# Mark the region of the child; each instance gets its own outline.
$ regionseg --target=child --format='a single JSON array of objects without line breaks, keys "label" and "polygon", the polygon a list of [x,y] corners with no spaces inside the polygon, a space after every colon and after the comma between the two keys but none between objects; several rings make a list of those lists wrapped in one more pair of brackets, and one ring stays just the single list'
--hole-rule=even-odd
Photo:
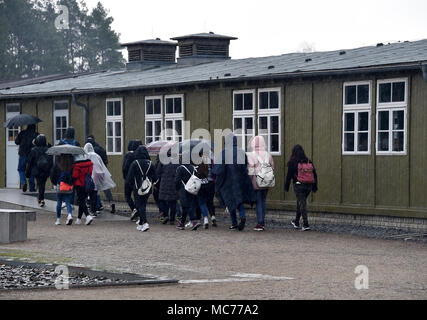
[{"label": "child", "polygon": [[86,199],[88,198],[88,194],[85,189],[85,181],[86,175],[92,175],[93,167],[93,163],[83,155],[77,155],[74,160],[72,176],[74,180],[74,186],[76,190],[79,209],[78,210],[78,218],[75,224],[81,224],[81,218],[84,212],[86,219],[85,225],[90,225],[93,220],[93,216],[90,215],[86,204]]}]

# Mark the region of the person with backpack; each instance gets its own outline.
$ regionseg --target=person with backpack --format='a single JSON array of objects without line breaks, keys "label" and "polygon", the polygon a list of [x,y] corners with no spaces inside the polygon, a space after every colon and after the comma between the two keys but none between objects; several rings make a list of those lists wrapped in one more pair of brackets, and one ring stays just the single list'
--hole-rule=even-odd
[{"label": "person with backpack", "polygon": [[149,226],[146,214],[146,205],[149,197],[152,192],[152,188],[153,182],[157,180],[155,169],[155,167],[151,161],[146,147],[142,145],[138,147],[134,153],[135,160],[131,164],[125,183],[129,186],[133,186],[133,190],[135,197],[136,206],[139,216],[139,222],[137,228],[138,231],[145,232],[149,230]]},{"label": "person with backpack", "polygon": [[[122,169],[123,179],[126,180],[129,170],[131,165],[135,159],[134,153],[137,148],[142,144],[142,140],[131,140],[128,144],[128,151],[125,155],[122,162]],[[130,220],[131,218],[132,222],[138,214],[134,200],[132,199],[133,185],[129,185],[125,183],[124,190],[125,199],[129,206],[132,212]],[[134,197],[135,199],[135,194]]]},{"label": "person with backpack", "polygon": [[190,221],[189,226],[191,230],[197,230],[200,225],[195,214],[195,210],[197,205],[197,194],[200,189],[201,185],[201,180],[196,176],[197,172],[195,166],[191,163],[191,159],[189,164],[184,163],[183,159],[190,159],[189,155],[184,153],[181,157],[180,165],[177,167],[175,177],[175,187],[177,191],[182,210],[181,219],[178,223],[176,228],[180,230],[185,230],[185,224],[188,214]]},{"label": "person with backpack", "polygon": [[[225,138],[225,148],[222,152],[220,160],[216,158],[212,173],[216,175],[216,183],[215,187],[216,195],[221,205],[226,207],[229,211],[232,224],[229,229],[243,231],[246,221],[244,203],[252,205],[256,202],[256,198],[251,179],[248,174],[247,166],[248,162],[245,151],[239,148],[236,136],[232,132]],[[237,221],[236,209],[239,211],[240,221],[238,225]]]},{"label": "person with backpack", "polygon": [[56,214],[57,218],[55,224],[60,226],[61,211],[63,201],[66,205],[68,214],[66,222],[66,225],[71,225],[73,221],[72,215],[72,211],[71,200],[74,188],[73,185],[74,184],[72,176],[73,159],[73,155],[61,155],[56,157],[56,161],[51,171],[50,177],[52,184],[57,186],[57,201]]},{"label": "person with backpack", "polygon": [[96,216],[96,210],[97,196],[98,192],[104,190],[114,188],[116,185],[112,179],[109,171],[102,160],[102,158],[96,153],[92,144],[88,143],[83,147],[87,155],[88,159],[92,162],[93,166],[92,175],[91,175],[94,185],[93,191],[92,189],[91,191],[87,184],[85,184],[86,190],[89,194],[91,215]]},{"label": "person with backpack", "polygon": [[[293,147],[290,159],[287,164],[288,168],[285,185],[286,192],[289,191],[290,184],[293,180],[294,191],[296,195],[297,200],[296,219],[291,221],[291,223],[295,229],[300,229],[303,231],[311,230],[308,222],[308,218],[306,206],[306,200],[311,191],[314,193],[318,190],[317,181],[317,175],[316,170],[311,160],[306,156],[303,147],[298,144]],[[302,215],[303,221],[303,228],[300,227],[300,219]]]},{"label": "person with backpack", "polygon": [[93,221],[93,216],[89,214],[86,202],[89,192],[93,191],[93,187],[90,187],[91,182],[91,178],[93,170],[93,164],[91,160],[86,158],[84,155],[76,155],[74,161],[72,175],[77,196],[78,210],[78,217],[75,224],[81,224],[81,219],[84,212],[86,219],[85,224],[90,225]]},{"label": "person with backpack", "polygon": [[[211,159],[209,155],[204,155],[201,149],[199,155],[201,158],[201,164],[197,168],[198,176],[201,180],[201,186],[200,190],[197,195],[198,206],[203,217],[203,227],[208,230],[209,227],[209,219],[208,219],[210,208],[208,204],[210,201],[211,191],[210,186],[209,176],[211,164]],[[213,214],[212,223],[216,227],[216,223],[215,214]],[[212,212],[211,215],[212,218]]]},{"label": "person with backpack", "polygon": [[266,200],[269,188],[274,187],[275,183],[274,170],[274,161],[272,156],[266,150],[266,146],[264,138],[261,136],[255,136],[250,143],[253,152],[248,153],[248,173],[251,178],[253,187],[256,195],[256,210],[257,224],[254,228],[254,231],[265,231]]},{"label": "person with backpack", "polygon": [[[36,131],[36,125],[32,124],[28,125],[27,129],[21,131],[15,139],[15,144],[19,145],[18,156],[19,154],[18,166],[17,170],[18,170],[20,180],[23,192],[27,191],[26,169],[27,165],[28,157],[31,151],[33,144],[34,139],[39,135]],[[30,175],[29,182],[30,192],[35,192],[34,176]]]},{"label": "person with backpack", "polygon": [[45,207],[44,193],[45,195],[45,185],[48,178],[50,174],[51,169],[53,165],[53,158],[51,155],[47,155],[46,152],[50,147],[47,143],[45,135],[41,134],[35,138],[34,143],[35,147],[33,147],[28,157],[28,161],[26,171],[26,177],[28,178],[32,176],[36,179],[38,190],[38,202],[40,207]]}]

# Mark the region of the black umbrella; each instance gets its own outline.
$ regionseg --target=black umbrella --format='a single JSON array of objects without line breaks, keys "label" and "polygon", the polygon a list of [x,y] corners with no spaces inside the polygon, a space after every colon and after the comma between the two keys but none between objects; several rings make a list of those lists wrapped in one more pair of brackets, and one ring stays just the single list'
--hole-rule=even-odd
[{"label": "black umbrella", "polygon": [[211,150],[214,148],[214,144],[212,142],[202,139],[193,139],[189,140],[185,140],[179,143],[179,152],[181,153],[187,151],[185,150],[191,151],[196,147],[198,147],[200,151],[201,150]]},{"label": "black umbrella", "polygon": [[60,155],[64,154],[75,155],[84,155],[85,153],[84,149],[80,147],[65,144],[63,145],[55,146],[48,149],[46,153],[46,154],[51,155]]},{"label": "black umbrella", "polygon": [[43,121],[38,118],[32,115],[26,114],[20,114],[11,118],[4,123],[4,127],[7,128],[19,127],[21,126],[33,124],[38,124],[36,123]]}]

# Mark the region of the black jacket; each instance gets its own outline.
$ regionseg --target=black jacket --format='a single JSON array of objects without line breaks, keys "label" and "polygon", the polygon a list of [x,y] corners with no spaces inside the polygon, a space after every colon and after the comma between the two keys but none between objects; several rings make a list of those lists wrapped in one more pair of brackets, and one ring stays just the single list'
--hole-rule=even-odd
[{"label": "black jacket", "polygon": [[36,131],[36,126],[34,125],[29,125],[27,129],[20,132],[16,138],[15,139],[15,144],[20,146],[19,147],[19,151],[18,152],[19,156],[28,156],[30,153],[33,146],[33,140],[39,135]]},{"label": "black jacket", "polygon": [[179,165],[170,163],[171,164],[162,165],[159,161],[156,172],[157,176],[160,181],[159,194],[159,200],[169,201],[178,200],[178,196],[175,184],[175,177],[177,169]]},{"label": "black jacket", "polygon": [[72,127],[68,127],[70,128],[67,128],[65,133],[64,136],[65,136],[64,139],[59,142],[59,145],[70,144],[68,145],[80,146],[79,142],[75,140],[75,129]]},{"label": "black jacket", "polygon": [[124,157],[123,160],[122,164],[122,168],[123,178],[126,179],[130,167],[132,163],[135,159],[134,152],[138,147],[142,145],[142,142],[139,140],[131,140],[128,145],[128,151]]},{"label": "black jacket", "polygon": [[178,165],[175,176],[175,187],[178,193],[178,196],[182,207],[189,208],[193,205],[196,199],[195,195],[191,194],[185,190],[185,186],[194,171],[196,173],[193,165],[189,164],[184,165]]},{"label": "black jacket", "polygon": [[33,147],[28,157],[26,171],[26,176],[28,177],[32,176],[41,178],[45,178],[49,177],[50,171],[53,164],[53,157],[49,155],[45,155],[46,159],[50,165],[48,170],[40,168],[36,165],[38,161],[41,157],[49,149],[50,145],[47,144],[46,137],[43,135],[39,135],[35,140],[35,147]]},{"label": "black jacket", "polygon": [[[288,164],[288,170],[286,178],[285,187],[286,192],[288,192],[290,187],[291,182],[295,183],[299,180],[297,180],[298,172],[298,162],[294,161],[289,161]],[[315,192],[318,190],[318,186],[317,175],[316,170],[312,161],[308,161],[313,164],[314,171],[313,172],[315,180],[315,183],[313,184],[312,191]]]},{"label": "black jacket", "polygon": [[93,148],[94,148],[94,152],[100,156],[104,164],[107,166],[108,162],[108,159],[107,154],[105,149],[92,138],[88,138],[86,142],[92,144]]},{"label": "black jacket", "polygon": [[[134,153],[135,159],[132,163],[129,169],[125,183],[129,186],[133,186],[134,192],[140,187],[142,183],[143,177],[147,176],[153,184],[157,179],[154,165],[151,161],[149,155],[145,146],[139,146]],[[147,195],[149,195],[152,191],[152,187],[150,191]],[[143,172],[141,174],[140,166]]]}]

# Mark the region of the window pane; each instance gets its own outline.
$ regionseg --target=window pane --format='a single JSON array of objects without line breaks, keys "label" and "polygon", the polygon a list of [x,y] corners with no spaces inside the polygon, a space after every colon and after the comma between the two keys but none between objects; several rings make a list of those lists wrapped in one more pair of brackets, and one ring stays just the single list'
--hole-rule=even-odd
[{"label": "window pane", "polygon": [[279,135],[271,135],[271,145],[270,152],[278,152],[279,150]]},{"label": "window pane", "polygon": [[147,100],[146,103],[146,114],[153,114],[154,112],[153,100]]},{"label": "window pane", "polygon": [[115,152],[121,152],[121,138],[117,138],[115,139],[116,141],[115,147],[116,146]]},{"label": "window pane", "polygon": [[59,128],[61,127],[61,117],[56,117],[56,127]]},{"label": "window pane", "polygon": [[262,109],[268,109],[268,92],[261,92],[260,95],[259,108]]},{"label": "window pane", "polygon": [[405,82],[395,82],[397,83],[393,83],[393,88],[392,93],[393,91],[392,101],[395,102],[400,102],[405,100]]},{"label": "window pane", "polygon": [[354,131],[354,122],[355,114],[353,113],[345,113],[345,118],[344,131]]},{"label": "window pane", "polygon": [[153,136],[153,125],[151,121],[147,121],[149,122],[146,122],[146,136]]},{"label": "window pane", "polygon": [[393,111],[393,130],[403,130],[404,128],[404,111],[402,110],[398,111]]},{"label": "window pane", "polygon": [[56,129],[56,140],[61,140],[62,139],[61,130],[62,129]]},{"label": "window pane", "polygon": [[267,133],[268,125],[268,117],[260,117],[259,120],[259,129],[261,130],[265,130],[266,134]]},{"label": "window pane", "polygon": [[388,151],[389,149],[389,133],[387,132],[380,132],[378,135],[378,150],[381,151]]},{"label": "window pane", "polygon": [[7,111],[5,112],[15,112],[19,113],[20,111],[20,105],[18,104],[8,104],[6,105],[6,109]]},{"label": "window pane", "polygon": [[161,114],[161,103],[160,99],[155,99],[154,102],[154,113],[157,114]]},{"label": "window pane", "polygon": [[173,121],[168,120],[167,122],[166,120],[166,129],[173,129]]},{"label": "window pane", "polygon": [[393,151],[398,151],[396,152],[403,151],[404,151],[404,132],[393,132]]},{"label": "window pane", "polygon": [[245,118],[245,128],[246,130],[253,129],[253,119],[248,117],[249,118]]},{"label": "window pane", "polygon": [[60,138],[63,139],[65,137],[66,131],[68,129],[61,129],[61,134]]},{"label": "window pane", "polygon": [[182,134],[182,121],[180,120],[175,120],[175,129],[179,136],[180,135]]},{"label": "window pane", "polygon": [[362,112],[358,113],[358,130],[361,131],[368,131],[369,117],[369,113],[367,112]]},{"label": "window pane", "polygon": [[279,117],[277,116],[273,116],[269,119],[271,120],[270,127],[271,133],[279,133]]},{"label": "window pane", "polygon": [[367,152],[368,150],[368,133],[359,133],[358,136],[358,142],[357,151],[363,152]]},{"label": "window pane", "polygon": [[107,136],[111,137],[112,135],[113,137],[113,124],[112,122],[108,122],[107,125]]},{"label": "window pane", "polygon": [[354,133],[345,133],[344,138],[344,151],[354,151]]},{"label": "window pane", "polygon": [[121,122],[115,122],[115,136],[117,137],[121,137],[122,133],[121,135]]},{"label": "window pane", "polygon": [[113,112],[114,104],[112,101],[108,101],[110,102],[107,102],[107,115],[109,116],[113,116]]},{"label": "window pane", "polygon": [[146,144],[148,144],[152,142],[153,140],[153,138],[151,137],[146,137]]},{"label": "window pane", "polygon": [[166,99],[166,113],[173,113],[173,99]]},{"label": "window pane", "polygon": [[356,104],[356,86],[346,86],[345,89],[345,104]]},{"label": "window pane", "polygon": [[121,102],[119,101],[115,101],[114,104],[114,115],[116,116],[120,116],[121,114]]},{"label": "window pane", "polygon": [[243,95],[241,94],[235,94],[234,97],[234,110],[238,111],[243,110]]},{"label": "window pane", "polygon": [[66,117],[62,117],[62,128],[67,128],[67,118]]},{"label": "window pane", "polygon": [[378,113],[379,115],[378,124],[379,122],[379,130],[389,130],[389,112],[387,111],[382,111]]},{"label": "window pane", "polygon": [[108,138],[107,141],[107,151],[110,152],[114,152],[113,147],[113,138]]},{"label": "window pane", "polygon": [[278,92],[276,91],[272,91],[274,92],[270,92],[270,109],[278,109],[279,107],[279,103]]},{"label": "window pane", "polygon": [[182,111],[182,99],[180,98],[174,98],[175,109],[175,113],[181,113]]},{"label": "window pane", "polygon": [[242,118],[234,118],[234,130],[241,129],[242,129]]},{"label": "window pane", "polygon": [[357,103],[360,104],[368,104],[369,102],[369,85],[359,85],[357,88]]},{"label": "window pane", "polygon": [[391,102],[391,83],[385,83],[379,85],[379,101],[380,103],[384,103]]},{"label": "window pane", "polygon": [[161,134],[161,129],[162,131],[161,125],[161,121],[155,121],[155,134],[156,136],[160,136]]},{"label": "window pane", "polygon": [[244,110],[252,110],[253,106],[253,94],[251,93],[247,94],[244,94]]}]

